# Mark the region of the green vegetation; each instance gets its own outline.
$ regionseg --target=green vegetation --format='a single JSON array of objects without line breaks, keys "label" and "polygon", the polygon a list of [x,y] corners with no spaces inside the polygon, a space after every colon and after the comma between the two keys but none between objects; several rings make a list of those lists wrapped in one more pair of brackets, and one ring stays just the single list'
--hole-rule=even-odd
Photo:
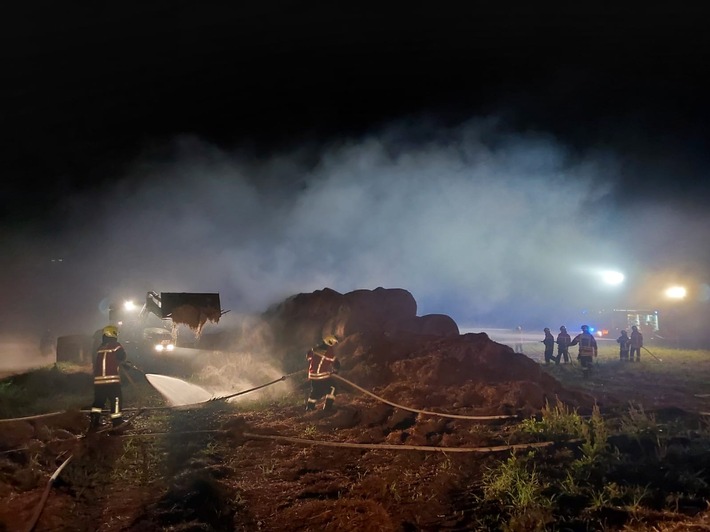
[{"label": "green vegetation", "polygon": [[[45,414],[59,411],[89,409],[93,401],[93,378],[89,367],[65,363],[57,363],[25,373],[11,376],[0,381],[0,419],[13,418]],[[155,406],[164,404],[164,400],[146,380],[142,375],[132,372],[124,375],[123,384],[124,403],[128,408],[134,405],[147,406]]]},{"label": "green vegetation", "polygon": [[[682,419],[659,420],[638,405],[630,404],[626,413],[617,418],[604,419],[597,407],[587,419],[558,401],[555,405],[547,405],[539,417],[525,420],[516,428],[519,432],[540,440],[552,440],[558,443],[557,448],[536,450],[522,456],[512,455],[489,468],[484,474],[478,496],[481,503],[479,519],[489,527],[512,531],[559,529],[568,526],[572,529],[583,525],[587,529],[610,529],[643,530],[646,515],[657,521],[659,515],[666,515],[669,521],[704,510],[710,499],[710,459],[706,450],[710,447],[710,434],[707,421],[694,413]],[[556,528],[547,528],[553,522]]]},{"label": "green vegetation", "polygon": [[22,417],[72,409],[80,409],[90,405],[93,399],[92,377],[89,373],[74,366],[56,364],[26,373],[9,377],[0,381],[0,418]]}]

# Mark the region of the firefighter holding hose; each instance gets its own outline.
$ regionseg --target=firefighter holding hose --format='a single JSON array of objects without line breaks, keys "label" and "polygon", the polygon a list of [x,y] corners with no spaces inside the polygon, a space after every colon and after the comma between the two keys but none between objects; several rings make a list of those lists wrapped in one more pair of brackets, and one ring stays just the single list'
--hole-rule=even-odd
[{"label": "firefighter holding hose", "polygon": [[103,328],[101,345],[97,349],[93,364],[94,384],[94,400],[91,410],[90,430],[93,431],[99,428],[101,414],[105,403],[109,402],[110,417],[113,427],[119,427],[123,422],[121,409],[122,405],[122,394],[120,372],[119,367],[126,362],[126,353],[123,347],[118,341],[118,328],[112,325]]},{"label": "firefighter holding hose", "polygon": [[323,406],[323,410],[328,410],[332,409],[335,399],[336,390],[334,380],[331,375],[340,369],[340,363],[337,359],[333,351],[334,346],[338,343],[338,339],[334,335],[330,335],[323,338],[322,342],[308,351],[306,358],[308,362],[308,377],[311,386],[309,395],[306,404],[306,411],[315,410],[319,400],[325,396],[325,401]]}]

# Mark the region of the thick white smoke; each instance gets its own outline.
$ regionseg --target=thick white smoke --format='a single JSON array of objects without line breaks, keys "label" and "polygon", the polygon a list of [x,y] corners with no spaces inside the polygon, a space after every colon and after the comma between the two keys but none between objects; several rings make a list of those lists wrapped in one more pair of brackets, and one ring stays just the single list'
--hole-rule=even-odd
[{"label": "thick white smoke", "polygon": [[[640,272],[657,241],[638,238],[660,223],[654,216],[664,214],[658,235],[668,235],[689,222],[683,213],[651,206],[622,208],[615,196],[619,170],[614,152],[571,153],[559,141],[541,134],[508,134],[493,120],[480,120],[449,131],[442,137],[408,142],[406,129],[397,125],[370,137],[325,147],[307,156],[298,150],[265,160],[217,149],[198,139],[177,139],[168,159],[136,161],[134,173],[93,194],[64,199],[64,214],[41,232],[8,239],[2,288],[7,296],[2,318],[6,324],[31,323],[39,329],[52,326],[59,333],[91,330],[104,324],[106,303],[130,296],[140,299],[147,292],[220,292],[223,307],[237,312],[258,312],[292,294],[329,287],[344,293],[357,288],[398,287],[411,291],[419,305],[418,314],[446,313],[462,324],[554,326],[583,308],[602,307],[625,297],[601,285],[596,273],[605,268]],[[708,219],[693,217],[695,230],[708,229]],[[668,256],[668,249],[661,249],[658,257]]]}]

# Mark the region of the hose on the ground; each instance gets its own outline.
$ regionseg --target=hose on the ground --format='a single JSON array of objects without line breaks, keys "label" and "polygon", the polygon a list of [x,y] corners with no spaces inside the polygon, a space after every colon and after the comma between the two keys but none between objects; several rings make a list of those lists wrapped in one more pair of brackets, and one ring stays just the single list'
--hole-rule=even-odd
[{"label": "hose on the ground", "polygon": [[[216,434],[237,436],[241,438],[252,439],[272,440],[307,445],[312,445],[359,449],[384,450],[411,450],[431,452],[474,453],[488,453],[531,448],[539,448],[552,446],[559,442],[551,441],[477,447],[444,447],[417,445],[393,444],[377,444],[342,442],[326,441],[320,441],[301,438],[269,434],[258,434],[247,432],[235,432],[231,430],[198,430],[196,431],[174,432],[159,432],[135,434],[120,434],[116,437],[132,438],[187,435],[200,434]],[[571,440],[565,443],[573,443],[580,440]]]},{"label": "hose on the ground", "polygon": [[460,415],[443,413],[410,408],[405,406],[394,403],[372,393],[337,374],[333,372],[332,377],[333,377],[380,401],[396,408],[420,414],[457,419],[480,420],[511,419],[519,417],[516,415],[502,415],[482,416]]},{"label": "hose on the ground", "polygon": [[64,468],[71,460],[74,456],[70,454],[62,464],[58,467],[50,478],[46,486],[39,503],[32,517],[32,519],[27,529],[27,532],[31,532],[34,530],[43,510],[50,492],[51,488],[61,472]]}]

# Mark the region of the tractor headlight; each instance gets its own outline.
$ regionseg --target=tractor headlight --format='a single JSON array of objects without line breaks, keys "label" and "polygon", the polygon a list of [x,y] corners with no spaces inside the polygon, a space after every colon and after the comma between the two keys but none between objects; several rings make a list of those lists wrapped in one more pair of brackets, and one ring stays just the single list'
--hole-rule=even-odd
[{"label": "tractor headlight", "polygon": [[162,352],[166,351],[170,352],[174,350],[175,349],[175,345],[173,343],[165,341],[155,345],[155,350],[158,352]]}]

